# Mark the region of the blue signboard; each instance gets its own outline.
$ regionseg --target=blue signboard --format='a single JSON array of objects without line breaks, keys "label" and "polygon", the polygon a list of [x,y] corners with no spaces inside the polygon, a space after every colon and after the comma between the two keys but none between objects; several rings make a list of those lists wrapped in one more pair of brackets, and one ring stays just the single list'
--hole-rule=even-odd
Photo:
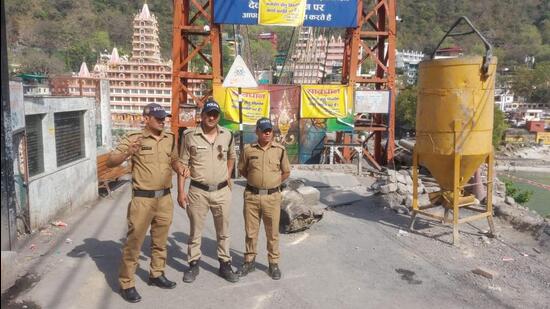
[{"label": "blue signboard", "polygon": [[[357,26],[357,0],[307,0],[306,9],[306,13],[303,25],[307,27],[317,27],[352,28]],[[259,0],[214,0],[214,23],[223,24],[245,24],[254,25],[258,23],[258,14]]]}]

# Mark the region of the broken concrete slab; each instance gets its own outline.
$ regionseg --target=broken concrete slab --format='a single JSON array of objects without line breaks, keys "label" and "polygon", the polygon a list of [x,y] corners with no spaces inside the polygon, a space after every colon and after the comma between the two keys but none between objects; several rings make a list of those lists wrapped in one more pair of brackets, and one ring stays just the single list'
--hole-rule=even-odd
[{"label": "broken concrete slab", "polygon": [[320,188],[319,190],[321,193],[321,202],[325,204],[330,207],[334,207],[344,205],[352,204],[363,199],[366,196],[362,194],[362,190],[339,190],[331,188]]},{"label": "broken concrete slab", "polygon": [[317,188],[326,187],[342,188],[353,187],[361,186],[361,182],[355,177],[345,173],[338,173],[334,172],[326,173],[320,173],[315,171],[297,170],[292,170],[292,179],[305,179],[305,185],[312,186]]},{"label": "broken concrete slab", "polygon": [[319,204],[320,196],[320,191],[317,189],[313,187],[309,186],[302,186],[296,189],[296,190],[302,197],[305,204],[308,205],[312,206],[317,204],[318,202]]}]

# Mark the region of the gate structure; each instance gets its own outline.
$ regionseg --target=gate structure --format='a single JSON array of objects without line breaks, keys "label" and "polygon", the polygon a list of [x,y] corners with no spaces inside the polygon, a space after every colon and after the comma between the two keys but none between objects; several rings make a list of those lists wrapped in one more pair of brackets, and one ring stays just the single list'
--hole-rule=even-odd
[{"label": "gate structure", "polygon": [[[372,154],[365,146],[364,151],[365,157],[380,164],[385,164],[393,159],[394,149],[395,106],[396,88],[395,62],[396,54],[396,0],[357,0],[358,24],[356,28],[347,28],[342,73],[342,83],[365,89],[380,90],[387,90],[391,92],[388,114],[358,115],[355,122],[355,130],[368,132],[368,139],[374,138],[374,147]],[[222,0],[174,0],[173,38],[172,57],[173,62],[172,89],[172,131],[178,134],[182,129],[197,126],[197,113],[208,97],[212,95],[212,84],[223,82],[221,43],[221,26],[214,23],[214,7],[213,2]],[[210,81],[210,89],[201,97],[195,96],[188,87],[191,80],[199,80]],[[191,62],[196,58],[202,58],[208,69],[191,72]],[[374,68],[374,76],[358,74],[360,67]],[[386,146],[382,145],[383,133],[386,133]],[[360,50],[365,55],[359,59]]]}]

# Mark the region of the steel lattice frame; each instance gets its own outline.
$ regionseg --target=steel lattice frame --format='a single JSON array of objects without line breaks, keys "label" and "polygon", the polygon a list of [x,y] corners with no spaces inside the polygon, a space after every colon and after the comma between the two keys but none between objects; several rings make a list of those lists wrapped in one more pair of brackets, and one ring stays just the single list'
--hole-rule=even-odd
[{"label": "steel lattice frame", "polygon": [[[394,150],[394,139],[396,84],[395,67],[396,45],[396,0],[358,0],[358,28],[347,28],[342,76],[342,83],[355,87],[356,85],[391,91],[390,111],[386,119],[383,114],[374,115],[374,122],[370,125],[356,123],[356,130],[362,130],[371,133],[375,139],[374,157],[378,163],[390,162],[393,158]],[[173,39],[172,57],[173,63],[172,90],[172,132],[178,133],[180,128],[193,127],[197,124],[195,117],[183,119],[179,116],[182,112],[196,110],[201,107],[212,91],[207,92],[203,97],[195,97],[188,89],[189,80],[196,79],[210,81],[214,83],[221,83],[223,78],[221,51],[221,38],[220,25],[213,23],[213,0],[174,0]],[[189,64],[194,57],[201,57],[210,67],[210,71],[206,73],[189,72]],[[376,68],[376,74],[372,77],[357,75],[357,69],[366,61],[371,61]],[[387,132],[387,148],[383,152],[382,145],[382,132]],[[361,48],[366,54],[361,60],[358,56]],[[365,148],[364,155],[373,160],[372,155]],[[186,103],[188,98],[192,98],[194,103],[190,105]]]},{"label": "steel lattice frame", "polygon": [[[394,154],[396,79],[395,69],[396,57],[396,0],[377,0],[373,1],[358,1],[358,10],[360,14],[357,28],[351,28],[347,30],[344,61],[342,76],[342,82],[354,87],[358,85],[362,87],[380,90],[391,90],[389,112],[385,118],[383,114],[374,114],[372,123],[362,123],[356,120],[355,129],[359,131],[365,131],[374,136],[374,158],[377,163],[386,163],[392,161]],[[358,68],[366,61],[370,61],[375,67],[375,76],[371,77],[357,75]],[[387,149],[382,149],[382,132],[387,132]],[[366,55],[359,61],[358,56],[361,47]],[[363,153],[369,160],[373,158],[366,148]]]},{"label": "steel lattice frame", "polygon": [[[191,0],[174,0],[173,4],[174,12],[173,25],[172,66],[172,131],[177,134],[180,128],[196,127],[196,117],[181,118],[181,113],[197,111],[212,93],[212,88],[203,97],[196,97],[188,88],[189,80],[202,80],[214,83],[222,82],[221,38],[220,25],[213,24],[213,9],[212,0],[205,1]],[[197,57],[202,58],[209,68],[206,73],[189,72],[191,61]],[[187,104],[188,98],[193,98],[193,104]]]}]

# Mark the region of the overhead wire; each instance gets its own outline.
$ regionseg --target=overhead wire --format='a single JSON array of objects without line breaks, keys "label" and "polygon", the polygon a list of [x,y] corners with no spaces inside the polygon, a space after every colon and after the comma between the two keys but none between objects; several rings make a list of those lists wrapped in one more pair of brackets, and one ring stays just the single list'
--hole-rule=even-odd
[{"label": "overhead wire", "polygon": [[286,53],[285,59],[283,63],[282,67],[279,73],[279,76],[277,82],[279,84],[283,78],[284,70],[289,57],[290,56],[291,58],[292,54],[290,52],[295,33],[297,27],[293,27],[292,35],[287,48],[286,49],[287,55]]}]

